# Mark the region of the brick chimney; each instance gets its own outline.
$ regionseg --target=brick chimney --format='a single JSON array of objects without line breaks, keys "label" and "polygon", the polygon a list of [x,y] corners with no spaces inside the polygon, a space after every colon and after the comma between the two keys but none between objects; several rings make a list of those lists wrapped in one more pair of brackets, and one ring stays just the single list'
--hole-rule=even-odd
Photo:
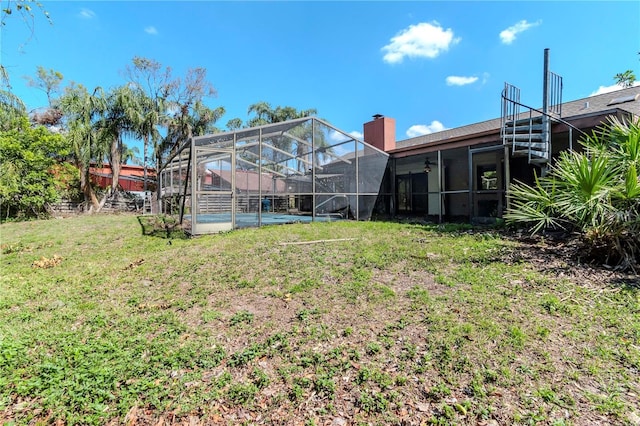
[{"label": "brick chimney", "polygon": [[395,119],[377,114],[373,116],[373,120],[364,124],[364,141],[377,148],[386,152],[395,149],[396,145],[395,134]]}]

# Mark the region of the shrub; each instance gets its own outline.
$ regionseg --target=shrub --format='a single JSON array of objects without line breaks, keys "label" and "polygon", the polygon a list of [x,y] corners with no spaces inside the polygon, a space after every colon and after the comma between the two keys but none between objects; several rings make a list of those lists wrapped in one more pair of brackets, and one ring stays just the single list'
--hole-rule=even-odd
[{"label": "shrub", "polygon": [[637,177],[640,166],[640,120],[625,122],[614,118],[580,141],[585,152],[562,152],[558,161],[551,166],[548,174],[536,180],[533,186],[519,183],[512,185],[509,194],[511,205],[505,216],[508,222],[528,225],[533,233],[550,229],[577,232],[583,241],[583,250],[589,260],[614,265],[619,269],[637,271],[640,264],[640,182]]}]

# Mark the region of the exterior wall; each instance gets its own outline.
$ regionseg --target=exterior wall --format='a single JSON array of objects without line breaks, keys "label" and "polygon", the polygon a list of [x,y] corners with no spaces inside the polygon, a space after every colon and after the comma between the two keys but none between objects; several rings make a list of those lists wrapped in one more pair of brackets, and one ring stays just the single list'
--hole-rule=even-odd
[{"label": "exterior wall", "polygon": [[[506,189],[510,183],[517,181],[532,184],[539,175],[548,167],[529,163],[528,156],[515,154],[503,146],[500,129],[502,123],[500,118],[485,121],[414,138],[399,141],[396,148],[388,151],[389,145],[384,145],[384,117],[376,115],[373,121],[365,124],[365,139],[389,152],[391,157],[378,204],[391,216],[408,214],[446,221],[458,221],[501,217],[506,207]],[[629,121],[640,116],[640,86],[591,97],[562,104],[563,122],[555,121],[551,122],[551,160],[547,165],[553,163],[564,150],[582,151],[580,140],[614,117],[622,121]],[[426,157],[431,162],[431,171],[424,186],[424,164]],[[415,200],[426,196],[426,200]]]},{"label": "exterior wall", "polygon": [[[421,216],[433,221],[449,221],[453,222],[466,221],[476,217],[484,218],[501,217],[505,204],[505,189],[504,148],[497,140],[495,143],[471,149],[470,146],[429,152],[392,159],[383,187],[389,191],[384,195],[388,201],[378,203],[382,205],[394,205],[396,209],[390,215],[398,215]],[[425,162],[428,158],[431,172],[425,172]],[[526,169],[532,169],[530,165],[526,164]]]},{"label": "exterior wall", "polygon": [[[139,192],[144,191],[144,168],[140,166],[128,165],[122,165],[118,183],[123,190],[131,192]],[[109,164],[106,164],[101,167],[90,167],[90,173],[92,182],[102,188],[113,187],[112,176],[112,171]],[[152,190],[155,183],[155,170],[147,167],[148,190]]]}]

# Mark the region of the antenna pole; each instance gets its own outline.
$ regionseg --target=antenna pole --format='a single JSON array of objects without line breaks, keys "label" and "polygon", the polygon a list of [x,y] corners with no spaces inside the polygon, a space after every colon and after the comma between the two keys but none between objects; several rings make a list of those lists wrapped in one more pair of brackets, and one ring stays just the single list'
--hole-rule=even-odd
[{"label": "antenna pole", "polygon": [[[544,51],[543,89],[542,122],[542,141],[545,145],[547,151],[547,158],[550,158],[551,153],[550,132],[550,121],[548,116],[549,102],[549,48],[545,48]],[[547,163],[541,166],[541,173],[544,177],[547,171]]]}]

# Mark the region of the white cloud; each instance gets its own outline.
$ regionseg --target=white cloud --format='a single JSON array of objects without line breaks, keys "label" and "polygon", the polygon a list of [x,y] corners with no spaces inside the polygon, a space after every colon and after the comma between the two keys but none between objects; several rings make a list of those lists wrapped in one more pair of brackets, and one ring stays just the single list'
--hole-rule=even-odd
[{"label": "white cloud", "polygon": [[335,130],[332,130],[329,134],[329,139],[334,142],[341,142],[349,139],[348,138],[345,134],[344,134]]},{"label": "white cloud", "polygon": [[92,19],[96,16],[95,12],[91,10],[86,8],[82,8],[80,12],[78,14],[79,17],[85,19]]},{"label": "white cloud", "polygon": [[433,133],[442,131],[447,129],[440,121],[435,120],[430,123],[432,124],[426,125],[420,124],[411,126],[406,132],[407,136],[411,138]]},{"label": "white cloud", "polygon": [[412,58],[435,58],[441,53],[447,51],[450,46],[459,42],[461,38],[455,38],[452,29],[443,29],[438,22],[433,21],[432,23],[420,23],[415,25],[411,25],[407,28],[401,31],[395,36],[391,38],[390,43],[382,48],[385,53],[383,60],[389,64],[401,63],[405,57]]},{"label": "white cloud", "polygon": [[[623,87],[619,85],[615,84],[614,85],[608,86],[599,86],[599,87],[596,91],[592,92],[589,96],[594,96],[598,95],[612,92],[617,91],[623,89]],[[640,86],[640,82],[635,82],[633,86]]]},{"label": "white cloud", "polygon": [[329,133],[329,137],[331,141],[337,143],[346,141],[350,140],[350,136],[353,138],[362,140],[363,136],[362,132],[355,131],[350,132],[349,131],[348,136],[343,133],[333,130]]},{"label": "white cloud", "polygon": [[144,31],[148,34],[153,35],[157,35],[158,33],[157,29],[153,26],[149,26],[144,29]]},{"label": "white cloud", "polygon": [[463,76],[450,76],[446,77],[446,84],[450,86],[461,86],[470,84],[475,83],[478,79],[478,77],[474,76],[467,77]]},{"label": "white cloud", "polygon": [[522,20],[517,23],[500,32],[499,36],[503,44],[511,44],[516,38],[517,34],[525,31],[533,27],[540,25],[541,21],[537,21],[533,23],[530,23],[525,20]]},{"label": "white cloud", "polygon": [[348,134],[357,139],[362,140],[364,135],[363,134],[363,133],[357,131],[348,132],[350,133]]}]

